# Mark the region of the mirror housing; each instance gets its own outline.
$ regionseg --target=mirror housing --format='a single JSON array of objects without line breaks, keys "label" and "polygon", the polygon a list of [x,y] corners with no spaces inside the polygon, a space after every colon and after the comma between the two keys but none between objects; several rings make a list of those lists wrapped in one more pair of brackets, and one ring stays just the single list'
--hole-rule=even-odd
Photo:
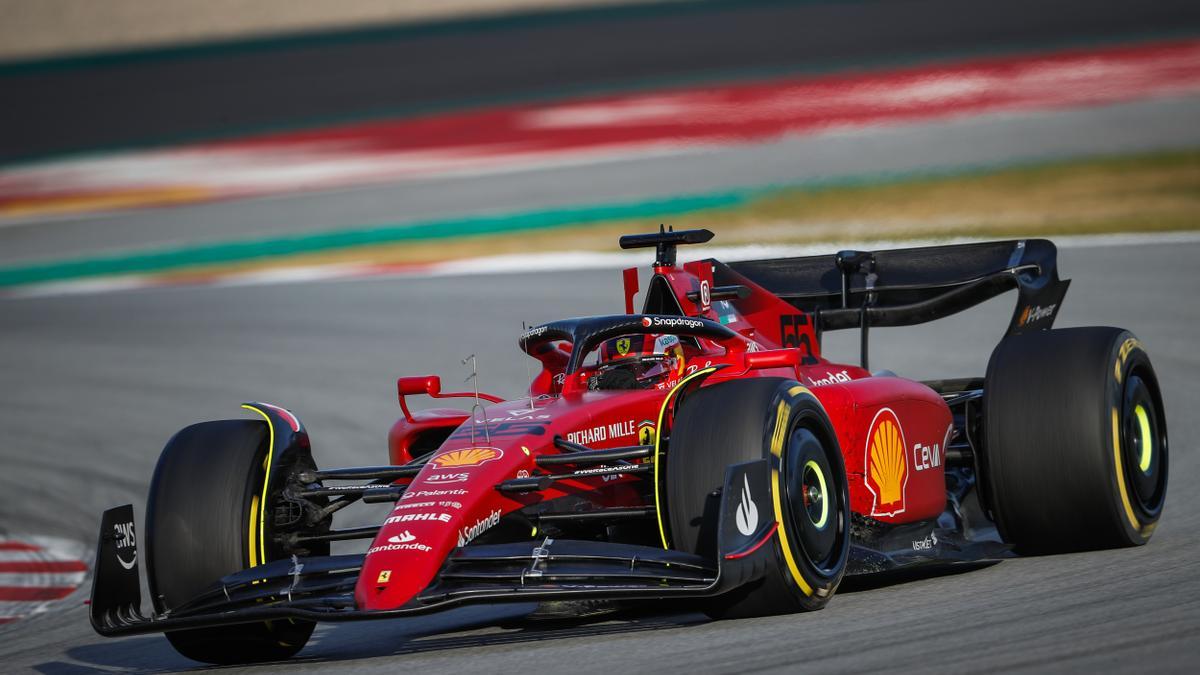
[{"label": "mirror housing", "polygon": [[417,376],[402,377],[398,378],[397,383],[398,394],[401,399],[405,396],[426,394],[435,397],[440,393],[440,377],[435,375]]}]

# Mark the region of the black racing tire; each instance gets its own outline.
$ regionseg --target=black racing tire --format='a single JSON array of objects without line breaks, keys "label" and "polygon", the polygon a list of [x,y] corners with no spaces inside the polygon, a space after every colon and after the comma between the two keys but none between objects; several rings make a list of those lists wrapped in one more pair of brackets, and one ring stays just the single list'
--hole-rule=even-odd
[{"label": "black racing tire", "polygon": [[1041,554],[1142,545],[1151,537],[1164,506],[1169,462],[1166,418],[1158,381],[1148,356],[1133,333],[1116,327],[1085,327],[1036,332],[1004,338],[991,355],[984,390],[984,444],[980,458],[987,498],[1002,537],[1023,553]]},{"label": "black racing tire", "polygon": [[[757,378],[720,383],[694,392],[681,402],[670,433],[665,484],[670,539],[672,548],[716,559],[719,500],[728,465],[764,458],[772,459],[774,489],[780,491],[780,529],[772,539],[773,561],[762,579],[703,604],[703,610],[715,619],[760,616],[817,610],[827,605],[844,575],[849,551],[849,494],[844,462],[832,425],[817,399],[796,381],[780,378]],[[778,459],[773,457],[771,447],[782,405],[787,411]],[[773,514],[774,504],[763,505]]]},{"label": "black racing tire", "polygon": [[[168,442],[161,455],[152,480],[147,507],[146,533],[148,584],[156,610],[162,612],[182,605],[225,575],[251,567],[250,523],[255,520],[261,501],[269,439],[267,424],[254,420],[227,420],[200,423],[182,429]],[[166,638],[182,656],[214,665],[281,660],[293,656],[306,644],[315,626],[313,622],[279,620],[260,623],[166,632]],[[283,557],[270,544],[267,548],[268,560]]]}]

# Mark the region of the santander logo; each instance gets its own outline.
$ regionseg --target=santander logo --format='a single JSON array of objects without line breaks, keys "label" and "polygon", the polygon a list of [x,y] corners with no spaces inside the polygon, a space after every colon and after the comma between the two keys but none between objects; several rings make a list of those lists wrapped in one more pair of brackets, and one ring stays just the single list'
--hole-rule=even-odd
[{"label": "santander logo", "polygon": [[407,530],[402,533],[389,538],[389,543],[409,543],[417,538]]},{"label": "santander logo", "polygon": [[411,551],[430,552],[432,547],[415,540],[418,538],[410,533],[410,531],[406,530],[401,533],[388,538],[387,543],[367,549],[367,556],[382,552],[405,551]]}]

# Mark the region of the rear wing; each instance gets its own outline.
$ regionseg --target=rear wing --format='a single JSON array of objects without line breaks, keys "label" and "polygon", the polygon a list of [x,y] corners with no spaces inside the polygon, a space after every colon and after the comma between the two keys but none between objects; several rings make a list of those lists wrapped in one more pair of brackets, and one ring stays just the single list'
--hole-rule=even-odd
[{"label": "rear wing", "polygon": [[858,328],[912,325],[936,320],[967,309],[1013,288],[1018,290],[1017,304],[1008,327],[1007,334],[1051,328],[1070,282],[1058,279],[1055,245],[1044,238],[889,250],[873,252],[843,251],[835,255],[772,259],[724,264],[714,260],[714,284],[721,286],[746,285],[757,286],[812,316],[818,331]]}]

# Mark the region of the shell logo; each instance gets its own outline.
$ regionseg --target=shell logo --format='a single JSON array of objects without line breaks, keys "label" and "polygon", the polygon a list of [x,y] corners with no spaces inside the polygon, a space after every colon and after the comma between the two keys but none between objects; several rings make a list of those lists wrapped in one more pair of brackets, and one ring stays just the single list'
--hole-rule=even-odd
[{"label": "shell logo", "polygon": [[438,468],[453,468],[475,466],[503,457],[503,453],[499,448],[489,447],[474,447],[450,451],[433,458],[431,462]]},{"label": "shell logo", "polygon": [[870,516],[892,516],[905,511],[905,490],[909,474],[903,430],[895,413],[890,408],[881,408],[869,427],[864,462],[866,470],[865,484],[874,497]]}]

